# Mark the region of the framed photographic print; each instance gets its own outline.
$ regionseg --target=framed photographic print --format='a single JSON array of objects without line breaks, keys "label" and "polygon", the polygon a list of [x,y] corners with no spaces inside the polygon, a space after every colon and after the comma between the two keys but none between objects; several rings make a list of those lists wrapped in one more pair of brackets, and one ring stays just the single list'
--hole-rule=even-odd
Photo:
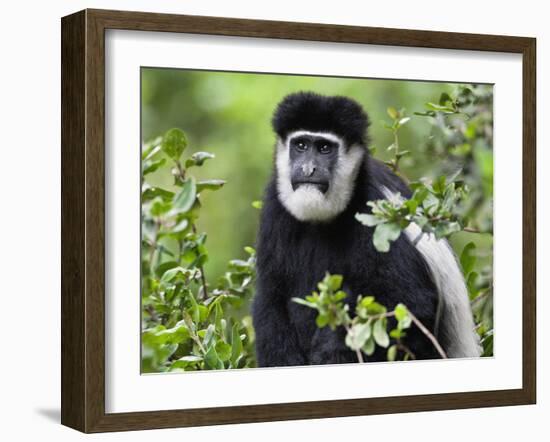
[{"label": "framed photographic print", "polygon": [[530,38],[97,10],[87,10],[62,18],[62,423],[85,432],[112,431],[511,405],[533,404],[536,396],[535,293],[535,39]]}]

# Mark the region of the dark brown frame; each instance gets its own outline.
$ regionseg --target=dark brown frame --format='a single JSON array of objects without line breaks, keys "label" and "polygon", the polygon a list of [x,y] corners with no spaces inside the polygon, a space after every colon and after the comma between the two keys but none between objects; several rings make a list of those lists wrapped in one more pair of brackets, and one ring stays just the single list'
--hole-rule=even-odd
[{"label": "dark brown frame", "polygon": [[[534,404],[536,400],[536,314],[535,297],[536,263],[536,42],[534,38],[333,25],[99,10],[84,10],[62,19],[62,337],[62,398],[61,423],[84,432],[97,432],[315,418],[527,404]],[[104,46],[106,29],[117,29],[285,39],[517,53],[523,56],[523,362],[523,384],[521,389],[407,396],[196,409],[106,414],[105,409],[104,253],[105,245],[105,163]]]}]

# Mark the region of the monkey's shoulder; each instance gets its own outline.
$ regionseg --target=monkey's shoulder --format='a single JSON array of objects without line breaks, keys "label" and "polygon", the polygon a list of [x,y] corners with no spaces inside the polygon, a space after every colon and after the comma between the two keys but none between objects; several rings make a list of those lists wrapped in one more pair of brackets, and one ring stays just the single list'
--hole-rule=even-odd
[{"label": "monkey's shoulder", "polygon": [[370,200],[382,199],[386,198],[384,191],[384,188],[394,193],[398,193],[405,198],[409,198],[412,194],[411,190],[402,178],[400,177],[385,164],[376,159],[370,157],[365,167],[366,171],[367,191],[367,199]]}]

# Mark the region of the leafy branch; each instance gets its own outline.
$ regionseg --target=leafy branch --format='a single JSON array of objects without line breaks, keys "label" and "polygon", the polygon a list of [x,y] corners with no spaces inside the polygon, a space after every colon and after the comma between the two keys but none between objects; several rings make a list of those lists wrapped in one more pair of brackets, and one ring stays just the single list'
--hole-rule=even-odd
[{"label": "leafy branch", "polygon": [[408,180],[402,172],[400,168],[399,163],[403,157],[410,155],[410,151],[400,149],[399,136],[399,130],[410,121],[410,117],[405,116],[405,109],[397,110],[393,107],[387,107],[387,113],[392,120],[391,124],[384,123],[384,127],[392,132],[393,136],[393,143],[386,149],[393,152],[393,158],[385,162],[392,170],[408,182]]},{"label": "leafy branch", "polygon": [[[316,324],[320,328],[328,326],[333,330],[343,326],[346,332],[345,345],[356,353],[358,363],[365,362],[364,353],[367,357],[373,355],[377,346],[387,349],[387,359],[391,361],[396,360],[400,352],[405,360],[414,359],[415,355],[406,345],[403,340],[406,336],[406,331],[413,323],[430,340],[442,358],[448,357],[435,337],[405,305],[399,304],[389,312],[386,307],[377,302],[373,296],[358,297],[354,317],[350,316],[348,304],[343,303],[347,295],[341,288],[343,280],[342,275],[332,275],[327,273],[324,278],[318,285],[318,290],[303,298],[296,297],[291,299],[295,302],[313,309],[317,310]],[[388,332],[388,318],[395,318],[396,326]]]},{"label": "leafy branch", "polygon": [[421,230],[420,236],[416,238],[415,242],[419,241],[422,234],[433,234],[438,239],[445,238],[456,232],[466,229],[471,232],[479,232],[464,225],[464,221],[460,213],[460,205],[468,194],[468,188],[463,181],[455,180],[459,172],[450,177],[441,176],[432,183],[426,181],[410,183],[413,193],[410,199],[404,199],[397,193],[394,198],[372,201],[367,202],[371,213],[356,213],[356,220],[369,227],[375,227],[373,238],[373,244],[379,252],[388,252],[390,248],[390,243],[398,239],[402,231],[414,222]]}]

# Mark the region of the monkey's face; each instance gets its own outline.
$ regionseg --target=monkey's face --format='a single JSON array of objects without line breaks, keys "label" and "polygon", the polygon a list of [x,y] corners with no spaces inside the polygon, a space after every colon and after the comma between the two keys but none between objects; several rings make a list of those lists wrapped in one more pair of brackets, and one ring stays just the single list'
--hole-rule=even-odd
[{"label": "monkey's face", "polygon": [[300,186],[311,186],[317,188],[321,193],[325,194],[328,190],[330,186],[330,179],[338,158],[338,151],[341,146],[340,140],[330,134],[319,134],[304,132],[295,132],[288,140],[287,144],[291,168],[290,176],[292,188],[295,192]]},{"label": "monkey's face", "polygon": [[357,145],[347,146],[342,138],[332,133],[303,131],[293,131],[283,140],[279,139],[277,147],[277,183],[280,201],[292,215],[301,221],[316,222],[328,222],[345,210],[353,193],[356,176],[365,152],[364,147]]}]

